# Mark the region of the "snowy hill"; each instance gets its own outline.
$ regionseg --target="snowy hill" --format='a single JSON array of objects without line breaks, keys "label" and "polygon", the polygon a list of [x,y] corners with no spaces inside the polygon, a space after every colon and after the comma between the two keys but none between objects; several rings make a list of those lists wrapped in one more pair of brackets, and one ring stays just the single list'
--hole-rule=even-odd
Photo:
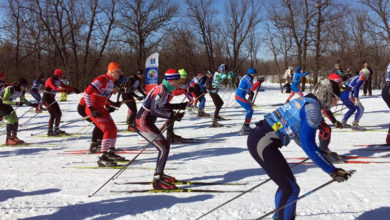
[{"label": "snowy hill", "polygon": [[[151,181],[153,176],[157,151],[153,146],[149,147],[124,173],[104,187],[95,197],[87,197],[119,170],[115,169],[96,169],[98,154],[84,154],[89,147],[92,127],[88,122],[81,120],[62,128],[73,135],[69,137],[46,137],[46,127],[19,132],[19,137],[32,144],[22,147],[0,147],[0,219],[194,219],[239,193],[119,193],[110,191],[152,189],[149,185],[123,185],[113,184],[133,181]],[[297,219],[358,219],[362,220],[381,219],[390,219],[390,147],[367,147],[363,145],[384,143],[390,118],[389,110],[380,95],[380,90],[375,90],[373,97],[362,97],[361,101],[365,108],[365,113],[359,123],[372,131],[358,132],[347,129],[333,129],[330,149],[344,155],[361,157],[350,161],[365,161],[374,163],[352,163],[335,165],[348,170],[355,169],[356,173],[345,183],[334,183],[298,202],[297,209]],[[230,182],[241,183],[246,185],[184,186],[184,188],[226,190],[245,190],[269,178],[248,153],[245,137],[236,135],[244,119],[244,111],[234,100],[234,95],[229,91],[225,91],[220,94],[225,103],[221,111],[222,116],[231,120],[220,122],[230,127],[210,128],[211,119],[207,118],[198,119],[195,114],[186,114],[181,122],[175,122],[175,132],[181,136],[208,140],[203,142],[172,145],[165,172],[181,180],[209,182]],[[274,195],[277,187],[273,182],[269,182],[208,215],[203,219],[254,219],[274,209]],[[118,128],[117,149],[127,149],[121,155],[129,159],[133,158],[145,144],[136,134],[127,132],[125,123],[127,107],[123,104],[120,109],[112,114]],[[293,169],[302,194],[330,180],[330,177],[315,165],[310,164],[300,165]],[[264,84],[265,91],[258,94],[252,124],[274,109],[271,104],[283,103],[289,94],[281,94],[277,84]],[[82,118],[77,114],[77,105],[81,95],[70,95],[67,102],[59,102],[63,111],[62,124]],[[289,163],[299,162],[306,154],[294,142],[281,150]],[[48,112],[43,112],[21,127],[20,130],[46,124],[48,120]],[[212,114],[215,107],[207,94],[206,112]],[[22,124],[36,113],[30,111],[18,122]],[[30,107],[19,107],[16,111],[20,117]],[[180,102],[184,97],[176,97],[172,102]],[[4,134],[0,139],[2,144],[5,140]],[[158,126],[165,122],[159,119]]]}]

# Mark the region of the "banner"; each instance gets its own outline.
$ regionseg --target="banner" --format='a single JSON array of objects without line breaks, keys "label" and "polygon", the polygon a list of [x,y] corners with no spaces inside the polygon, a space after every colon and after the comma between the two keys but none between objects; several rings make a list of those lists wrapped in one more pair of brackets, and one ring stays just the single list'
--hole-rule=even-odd
[{"label": "banner", "polygon": [[145,80],[145,88],[147,95],[151,89],[152,90],[155,86],[159,85],[158,84],[158,78],[159,80],[158,73],[158,65],[159,53],[155,52],[157,53],[154,53],[147,58],[145,65],[145,75],[146,73]]}]

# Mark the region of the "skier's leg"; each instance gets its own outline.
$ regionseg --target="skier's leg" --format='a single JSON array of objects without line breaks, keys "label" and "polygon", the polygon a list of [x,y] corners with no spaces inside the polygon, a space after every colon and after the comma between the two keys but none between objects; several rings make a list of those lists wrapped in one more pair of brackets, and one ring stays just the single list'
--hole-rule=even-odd
[{"label": "skier's leg", "polygon": [[291,92],[289,96],[286,101],[286,103],[290,101],[293,96],[295,95],[295,91],[291,91]]},{"label": "skier's leg", "polygon": [[[275,196],[275,200],[276,208],[281,207],[294,200],[298,197],[300,189],[296,182],[295,178],[286,160],[278,149],[282,146],[282,144],[279,138],[265,121],[260,121],[260,127],[256,127],[248,136],[247,143],[249,151],[252,156],[259,164],[269,176],[279,187]],[[295,217],[296,204],[288,206],[276,213],[276,219],[294,219]]]},{"label": "skier's leg", "polygon": [[355,115],[355,122],[359,122],[359,121],[361,118],[364,112],[364,108],[362,104],[360,103],[357,107],[355,104],[355,107],[357,111]]},{"label": "skier's leg", "polygon": [[[390,82],[387,82],[383,88],[382,91],[382,97],[383,99],[386,103],[390,110]],[[389,122],[388,136],[387,134],[388,139],[387,137],[388,141],[389,139],[388,143],[390,143],[390,124]]]}]

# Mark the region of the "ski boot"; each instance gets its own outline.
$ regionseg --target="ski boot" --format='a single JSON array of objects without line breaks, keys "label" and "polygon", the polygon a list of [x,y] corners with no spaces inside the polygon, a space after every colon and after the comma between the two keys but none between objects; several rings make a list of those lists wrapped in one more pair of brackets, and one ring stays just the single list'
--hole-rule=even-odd
[{"label": "ski boot", "polygon": [[10,134],[7,134],[6,139],[5,145],[7,146],[10,145],[17,145],[18,144],[17,141],[14,140]]},{"label": "ski boot", "polygon": [[242,129],[240,134],[243,135],[249,135],[249,134],[252,130],[250,127],[250,125],[245,123]]},{"label": "ski boot", "polygon": [[133,124],[131,124],[129,125],[127,130],[132,132],[136,132],[135,128]]},{"label": "ski boot", "polygon": [[35,110],[36,113],[41,113],[42,111],[39,107],[39,105],[38,105]]},{"label": "ski boot", "polygon": [[54,130],[55,136],[67,135],[66,134],[66,132],[57,128],[57,129]]},{"label": "ski boot", "polygon": [[115,150],[114,148],[110,148],[107,154],[108,158],[112,159],[112,160],[117,162],[118,161],[127,162],[130,161],[125,158],[117,154],[115,154]]},{"label": "ski boot", "polygon": [[103,167],[117,166],[117,163],[115,161],[108,157],[108,152],[103,152],[99,158],[99,160],[97,162],[98,166]]},{"label": "ski boot", "polygon": [[153,180],[153,188],[156,190],[172,190],[177,189],[176,185],[171,182],[174,182],[176,180],[175,178],[164,174],[161,174],[155,173]]},{"label": "ski boot", "polygon": [[211,115],[207,113],[205,113],[203,109],[199,109],[198,112],[198,117],[207,117]]},{"label": "ski boot", "polygon": [[57,136],[55,132],[51,129],[49,129],[47,135],[47,136],[52,137],[53,136]]},{"label": "ski boot", "polygon": [[347,124],[345,120],[344,119],[341,123],[343,128],[351,128],[351,125]]},{"label": "ski boot", "polygon": [[167,134],[167,138],[166,138],[168,142],[172,143],[170,144],[180,142],[182,139],[182,137],[173,133],[174,134]]},{"label": "ski boot", "polygon": [[92,142],[90,146],[89,151],[91,153],[95,153],[99,152],[101,147],[101,143],[99,144],[97,140],[96,142]]},{"label": "ski boot", "polygon": [[15,140],[16,144],[24,144],[26,143],[22,140],[18,138],[16,133],[13,133],[11,137],[13,140],[14,142]]},{"label": "ski boot", "polygon": [[212,123],[211,127],[223,127],[223,125],[217,122],[217,119],[214,119]]},{"label": "ski boot", "polygon": [[363,131],[366,129],[364,128],[360,126],[359,126],[357,121],[354,121],[352,124],[352,130],[356,130]]}]

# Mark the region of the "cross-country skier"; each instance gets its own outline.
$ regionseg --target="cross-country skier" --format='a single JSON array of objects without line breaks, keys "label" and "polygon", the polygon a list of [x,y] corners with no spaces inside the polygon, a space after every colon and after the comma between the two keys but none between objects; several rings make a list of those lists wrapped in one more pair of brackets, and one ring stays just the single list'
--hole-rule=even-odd
[{"label": "cross-country skier", "polygon": [[118,81],[122,73],[120,65],[116,62],[112,62],[108,64],[107,73],[96,77],[84,92],[84,97],[86,105],[86,113],[94,123],[103,133],[103,138],[101,144],[101,155],[97,162],[99,166],[115,166],[117,161],[128,161],[123,157],[115,154],[115,146],[117,135],[117,128],[109,112],[106,107],[106,105],[112,105],[119,108],[122,102],[110,103],[109,98],[112,94],[115,86],[113,82]]},{"label": "cross-country skier", "polygon": [[38,104],[37,109],[36,107],[36,112],[39,113],[42,111],[42,98],[39,91],[40,89],[44,84],[45,83],[44,76],[42,73],[40,76],[39,76],[34,80],[30,89],[30,93],[37,102]]},{"label": "cross-country skier", "polygon": [[[383,99],[386,103],[389,108],[390,108],[390,63],[387,68],[386,75],[385,73],[385,78],[386,82],[382,90],[382,97]],[[390,122],[389,124],[389,128],[388,133],[386,139],[386,143],[390,145]]]},{"label": "cross-country skier", "polygon": [[157,159],[156,168],[153,181],[153,189],[176,189],[176,186],[171,182],[175,181],[175,178],[164,174],[164,169],[168,158],[170,147],[169,142],[165,139],[160,130],[156,127],[155,123],[158,117],[167,119],[180,121],[184,114],[185,113],[179,113],[173,114],[173,109],[180,109],[185,110],[187,103],[171,104],[168,100],[172,97],[172,93],[180,84],[180,75],[176,69],[168,69],[165,74],[165,78],[161,84],[150,91],[141,108],[137,115],[135,124],[136,131],[144,138],[150,142],[152,142],[159,152]]},{"label": "cross-country skier", "polygon": [[207,87],[209,88],[209,93],[211,97],[216,108],[215,109],[214,116],[212,124],[212,127],[222,127],[223,125],[218,123],[217,121],[219,120],[223,120],[223,118],[219,116],[219,113],[221,108],[224,103],[220,96],[219,96],[218,92],[224,79],[228,79],[230,77],[227,73],[226,75],[227,68],[225,64],[221,64],[218,69],[219,70],[214,73],[213,79],[211,82],[211,86]]},{"label": "cross-country skier", "polygon": [[[50,116],[47,136],[56,136],[60,135],[65,134],[65,131],[59,130],[59,126],[61,119],[62,113],[57,101],[55,98],[57,92],[65,92],[70,93],[72,92],[79,93],[79,91],[72,87],[65,85],[60,81],[64,76],[62,69],[56,69],[51,77],[46,80],[44,88],[44,93],[42,99],[42,101],[48,111]],[[53,123],[54,125],[54,131],[53,128]]]},{"label": "cross-country skier", "polygon": [[342,124],[344,127],[347,126],[347,121],[356,110],[355,119],[352,123],[352,129],[357,130],[363,130],[365,129],[359,126],[359,121],[362,116],[364,112],[364,108],[359,99],[359,90],[361,87],[365,82],[369,76],[370,72],[368,69],[362,69],[359,73],[359,75],[357,75],[349,79],[345,82],[346,89],[345,90],[341,92],[341,100],[345,106],[349,109],[345,115],[342,121]]},{"label": "cross-country skier", "polygon": [[[135,118],[137,113],[137,106],[134,97],[141,101],[142,100],[146,97],[145,91],[143,90],[141,85],[141,81],[143,77],[143,72],[140,68],[135,74],[129,77],[122,83],[121,88],[121,92],[123,101],[122,102],[126,104],[129,109],[128,112],[127,122],[128,126],[128,130],[131,131],[135,132],[134,125]],[[137,95],[136,92],[137,90],[142,96]]]},{"label": "cross-country skier", "polygon": [[302,73],[301,67],[296,67],[296,70],[294,74],[293,75],[293,79],[291,87],[291,93],[285,103],[288,103],[290,100],[295,94],[296,93],[301,97],[303,96],[302,89],[299,89],[300,80],[302,77],[306,77],[309,73],[309,72]]},{"label": "cross-country skier", "polygon": [[193,98],[188,100],[190,100],[190,104],[197,105],[195,104],[199,101],[198,113],[198,117],[206,117],[210,115],[204,111],[206,100],[205,96],[207,84],[208,79],[212,77],[211,73],[207,72],[204,74],[201,72],[199,72],[196,77],[194,77],[190,83],[186,86],[187,94]]},{"label": "cross-country skier", "polygon": [[253,83],[253,79],[257,74],[257,70],[254,68],[249,68],[246,75],[242,77],[240,81],[239,86],[236,91],[235,98],[236,100],[246,111],[244,126],[242,131],[241,134],[248,134],[251,130],[250,125],[249,125],[252,119],[253,111],[252,105],[246,98],[247,93],[252,93],[260,88],[261,83],[265,80],[264,79],[263,77],[259,79],[260,80],[255,83]]},{"label": "cross-country skier", "polygon": [[[11,105],[21,106],[25,104],[29,106],[35,107],[39,104],[33,104],[29,102],[25,99],[25,91],[27,90],[28,84],[27,79],[21,78],[11,85],[5,88],[1,95],[0,110],[2,114],[7,119],[6,134],[6,140],[5,145],[11,145],[24,144],[24,141],[19,139],[17,136],[18,128],[18,118],[15,111]],[[13,101],[19,97],[19,102]]]},{"label": "cross-country skier", "polygon": [[[295,99],[278,108],[274,111],[264,116],[264,120],[256,123],[256,127],[248,136],[247,143],[249,151],[252,156],[279,187],[275,196],[276,208],[282,207],[288,203],[297,199],[300,189],[290,168],[286,160],[281,153],[279,149],[283,146],[287,146],[291,140],[294,140],[305,152],[310,158],[313,161],[334,179],[339,182],[346,181],[350,175],[344,170],[339,168],[335,168],[321,153],[315,142],[316,131],[322,120],[321,109],[328,109],[332,106],[336,105],[340,91],[338,85],[327,79],[318,83],[312,92],[301,98]],[[296,202],[279,211],[275,215],[275,219],[295,219]]]}]

